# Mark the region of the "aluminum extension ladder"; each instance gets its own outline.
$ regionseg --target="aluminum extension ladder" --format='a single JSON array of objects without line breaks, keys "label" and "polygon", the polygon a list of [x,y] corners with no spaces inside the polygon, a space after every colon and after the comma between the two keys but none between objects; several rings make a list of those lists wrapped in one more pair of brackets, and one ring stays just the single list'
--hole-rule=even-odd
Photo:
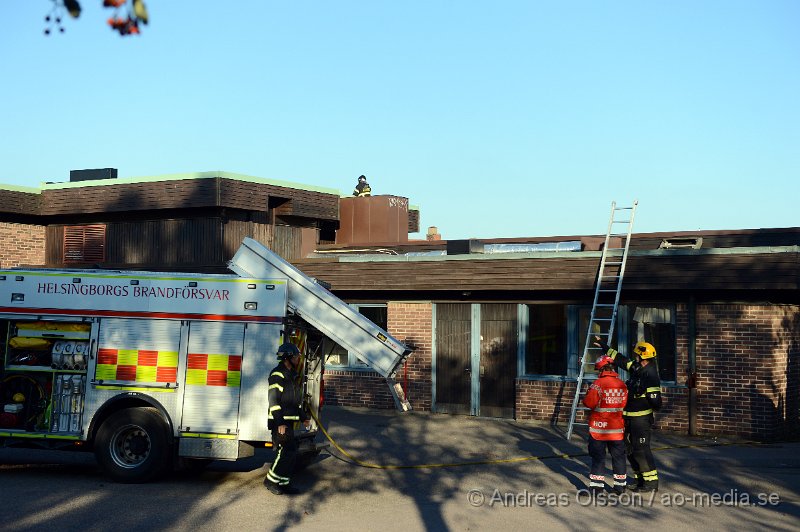
[{"label": "aluminum extension ladder", "polygon": [[[612,202],[610,218],[596,283],[593,303],[577,380],[575,393],[572,404],[566,438],[571,439],[575,425],[589,425],[585,422],[576,422],[577,411],[588,409],[580,404],[580,399],[586,392],[583,388],[584,380],[589,381],[596,379],[596,375],[585,378],[586,366],[593,366],[596,357],[590,357],[590,352],[600,356],[600,348],[593,346],[594,337],[598,336],[610,344],[614,330],[622,285],[628,254],[631,234],[638,201],[634,201],[632,207],[616,207],[616,202]],[[618,238],[623,241],[620,247],[610,247],[611,238]],[[624,230],[616,230],[623,224],[628,224]],[[617,217],[628,218],[621,220]]]}]

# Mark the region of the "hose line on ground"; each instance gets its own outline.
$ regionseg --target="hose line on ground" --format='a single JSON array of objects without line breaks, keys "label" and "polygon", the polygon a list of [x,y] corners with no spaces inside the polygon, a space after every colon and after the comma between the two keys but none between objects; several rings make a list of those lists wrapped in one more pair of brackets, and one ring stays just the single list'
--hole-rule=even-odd
[{"label": "hose line on ground", "polygon": [[[315,414],[311,411],[311,415],[319,428],[331,444],[336,449],[353,463],[364,468],[397,470],[402,469],[425,469],[459,467],[477,465],[483,465],[532,461],[538,461],[557,458],[566,459],[588,456],[589,452],[563,453],[556,453],[539,456],[530,456],[502,459],[482,460],[448,463],[402,465],[381,465],[363,461],[355,457],[340,446],[327,431]],[[714,447],[736,445],[752,445],[758,442],[742,442],[722,443],[718,442],[699,444],[675,445],[658,447],[651,449],[655,451],[690,448]]]}]

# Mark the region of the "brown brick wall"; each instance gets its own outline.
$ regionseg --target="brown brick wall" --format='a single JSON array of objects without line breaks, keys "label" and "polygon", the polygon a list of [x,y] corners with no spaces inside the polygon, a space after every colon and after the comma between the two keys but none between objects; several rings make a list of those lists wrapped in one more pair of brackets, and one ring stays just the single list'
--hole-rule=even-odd
[{"label": "brown brick wall", "polygon": [[0,267],[5,268],[16,267],[22,265],[45,265],[45,228],[41,226],[25,224],[7,223],[0,223]]},{"label": "brown brick wall", "polygon": [[390,393],[385,379],[375,372],[369,371],[351,371],[336,369],[326,369],[324,376],[325,390],[325,405],[346,406],[352,406],[383,409],[394,408],[394,401]]},{"label": "brown brick wall", "polygon": [[762,439],[774,439],[796,434],[798,430],[798,389],[800,378],[800,307],[793,305],[719,305],[699,305],[697,311],[698,432],[731,434]]},{"label": "brown brick wall", "polygon": [[[575,382],[556,380],[536,380],[516,379],[516,404],[515,417],[519,420],[538,420],[553,423],[564,424],[568,422],[571,406],[575,391]],[[585,421],[582,417],[578,417],[577,421]]]},{"label": "brown brick wall", "polygon": [[[408,358],[406,364],[398,370],[396,380],[404,387],[408,399],[415,410],[430,410],[432,394],[431,365],[432,307],[430,303],[390,303],[388,305],[388,332],[397,339],[416,348]],[[374,372],[352,371],[333,369],[326,369],[325,378],[325,402],[330,405],[353,406],[390,409],[395,407],[394,402],[384,378]]]},{"label": "brown brick wall", "polygon": [[[534,380],[518,379],[516,383],[516,420],[536,420],[559,424],[566,427],[568,421],[575,389],[575,381]],[[662,392],[664,404],[662,409],[657,416],[657,423],[656,428],[678,431],[688,431],[688,419],[686,405],[687,389],[680,387],[663,387]],[[585,416],[586,411],[580,410],[576,418],[577,422],[586,422]]]},{"label": "brown brick wall", "polygon": [[414,350],[408,357],[405,368],[398,372],[398,382],[402,383],[408,398],[414,409],[430,411],[432,403],[432,340],[433,336],[432,321],[432,304],[428,302],[418,303],[390,303],[388,309],[388,332]]}]

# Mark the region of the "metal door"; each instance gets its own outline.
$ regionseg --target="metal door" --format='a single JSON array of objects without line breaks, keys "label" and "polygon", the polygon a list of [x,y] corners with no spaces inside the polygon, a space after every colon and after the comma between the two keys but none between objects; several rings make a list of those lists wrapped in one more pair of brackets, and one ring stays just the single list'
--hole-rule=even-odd
[{"label": "metal door", "polygon": [[179,419],[182,393],[182,387],[178,386],[184,362],[179,355],[181,347],[181,322],[176,320],[132,319],[126,318],[102,318],[99,323],[97,338],[96,350],[91,351],[87,374],[92,382],[86,396],[85,420],[90,420],[101,406],[112,397],[129,391],[149,395],[164,407],[171,419]]},{"label": "metal door", "polygon": [[435,408],[437,412],[463,414],[470,414],[472,409],[472,393],[471,304],[437,304],[435,321],[436,341],[435,393],[436,397]]},{"label": "metal door", "polygon": [[518,304],[482,304],[480,310],[480,342],[479,377],[479,412],[480,416],[513,418],[515,401],[515,381],[517,369],[518,313]]},{"label": "metal door", "polygon": [[244,323],[190,322],[183,409],[182,427],[183,432],[201,433],[236,434],[238,430],[238,418],[240,402],[242,361],[244,338]]}]

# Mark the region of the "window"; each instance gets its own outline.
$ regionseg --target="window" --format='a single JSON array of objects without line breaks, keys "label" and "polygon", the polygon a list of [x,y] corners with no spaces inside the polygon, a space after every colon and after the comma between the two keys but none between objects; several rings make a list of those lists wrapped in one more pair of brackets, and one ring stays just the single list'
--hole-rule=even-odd
[{"label": "window", "polygon": [[[520,371],[529,376],[558,376],[577,377],[580,370],[580,359],[583,354],[592,307],[585,305],[530,304],[525,306],[528,316],[527,325],[523,325],[522,335],[524,359],[520,361]],[[629,357],[633,346],[639,341],[649,342],[655,347],[658,355],[656,360],[661,380],[667,382],[676,382],[676,343],[675,306],[667,304],[620,305],[617,327],[610,345]],[[585,374],[591,374],[595,371],[590,363],[584,367]],[[590,350],[589,355],[592,362],[600,351]]]},{"label": "window", "polygon": [[106,238],[106,225],[85,225],[81,226],[64,226],[63,253],[63,261],[65,264],[74,263],[100,263],[105,262]]},{"label": "window", "polygon": [[[333,368],[366,369],[370,369],[369,365],[358,358],[354,353],[350,353],[341,346],[335,345],[334,349],[326,356],[326,366]],[[361,304],[357,305],[350,305],[383,330],[387,330],[388,325],[387,304]]]},{"label": "window", "polygon": [[531,375],[565,375],[567,367],[567,313],[565,305],[528,305],[528,322],[527,341],[525,351],[525,373]]},{"label": "window", "polygon": [[626,311],[628,318],[627,343],[631,346],[640,341],[651,343],[656,348],[659,373],[661,381],[676,382],[676,349],[675,310],[674,305],[649,305],[626,305]]}]

